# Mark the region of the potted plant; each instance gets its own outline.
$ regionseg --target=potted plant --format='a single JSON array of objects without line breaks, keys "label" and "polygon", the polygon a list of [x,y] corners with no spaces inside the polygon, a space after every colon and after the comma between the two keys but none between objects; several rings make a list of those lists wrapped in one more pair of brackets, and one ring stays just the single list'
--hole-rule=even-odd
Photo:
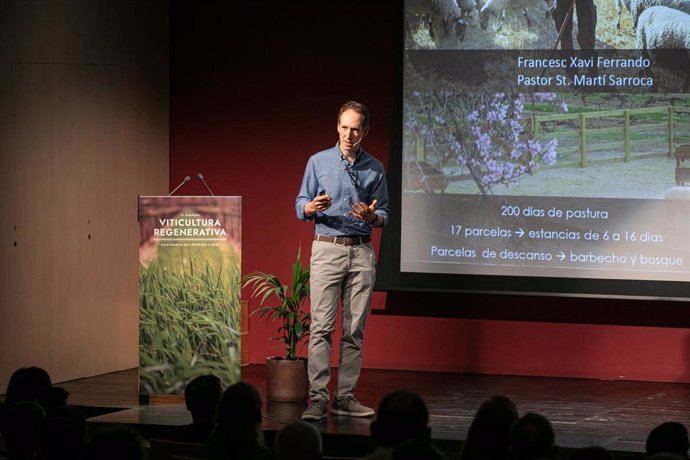
[{"label": "potted plant", "polygon": [[310,314],[304,311],[304,302],[309,296],[309,266],[303,267],[300,258],[300,250],[292,267],[292,275],[290,286],[284,285],[276,275],[257,271],[248,274],[243,277],[243,286],[251,289],[250,297],[260,299],[260,307],[251,313],[279,322],[278,335],[270,340],[282,341],[285,349],[285,357],[269,357],[266,361],[266,389],[267,399],[273,401],[300,401],[306,398],[308,389],[306,359],[298,357],[298,349],[304,338],[309,336]]}]

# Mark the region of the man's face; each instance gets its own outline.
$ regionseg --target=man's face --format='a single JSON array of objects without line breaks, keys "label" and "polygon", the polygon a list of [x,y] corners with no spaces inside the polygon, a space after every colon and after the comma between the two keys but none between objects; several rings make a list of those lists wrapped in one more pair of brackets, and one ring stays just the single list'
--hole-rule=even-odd
[{"label": "man's face", "polygon": [[338,122],[337,129],[339,134],[340,148],[341,152],[347,156],[353,156],[357,151],[361,141],[367,134],[367,130],[363,130],[361,125],[363,117],[357,112],[349,109],[342,113]]}]

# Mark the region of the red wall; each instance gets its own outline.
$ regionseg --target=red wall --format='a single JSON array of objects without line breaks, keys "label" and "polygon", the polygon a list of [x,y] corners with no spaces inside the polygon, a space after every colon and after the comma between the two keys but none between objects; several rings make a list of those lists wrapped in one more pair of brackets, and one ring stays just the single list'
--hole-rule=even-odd
[{"label": "red wall", "polygon": [[[262,2],[191,2],[179,0],[171,6],[171,122],[170,185],[174,187],[186,176],[201,172],[216,194],[243,196],[243,271],[262,270],[288,277],[290,265],[301,245],[303,262],[307,262],[313,231],[312,225],[295,219],[294,203],[308,155],[336,143],[336,111],[343,101],[354,98],[367,104],[372,114],[371,131],[365,143],[368,150],[387,163],[398,72],[394,49],[400,28],[400,0],[385,0]],[[365,340],[364,367],[508,374],[690,382],[690,317],[685,304],[675,302],[474,295],[406,295],[377,293]],[[279,352],[268,339],[277,327],[255,317],[251,323],[251,360],[256,363]],[[195,180],[180,191],[186,194],[206,194],[202,184]],[[420,312],[428,317],[406,316],[410,312]]]}]

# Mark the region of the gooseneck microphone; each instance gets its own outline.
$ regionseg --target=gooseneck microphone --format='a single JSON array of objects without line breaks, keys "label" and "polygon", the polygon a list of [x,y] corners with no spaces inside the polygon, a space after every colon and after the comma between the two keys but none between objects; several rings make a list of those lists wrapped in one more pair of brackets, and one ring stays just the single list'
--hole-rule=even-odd
[{"label": "gooseneck microphone", "polygon": [[197,176],[199,180],[201,180],[210,194],[211,196],[215,196],[214,194],[206,182],[203,175],[204,174],[198,173]]},{"label": "gooseneck microphone", "polygon": [[181,183],[174,189],[170,192],[168,196],[170,196],[174,194],[179,188],[187,182],[191,180],[191,177],[189,176],[185,176],[185,177]]}]

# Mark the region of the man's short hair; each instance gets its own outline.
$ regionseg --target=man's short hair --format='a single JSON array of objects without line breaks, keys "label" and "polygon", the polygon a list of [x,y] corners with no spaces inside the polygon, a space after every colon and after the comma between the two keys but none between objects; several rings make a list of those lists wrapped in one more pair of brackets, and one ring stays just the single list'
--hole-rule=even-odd
[{"label": "man's short hair", "polygon": [[369,112],[365,105],[356,101],[348,101],[342,105],[338,113],[338,122],[340,122],[340,119],[343,113],[348,110],[352,110],[361,115],[362,117],[361,127],[362,131],[366,131],[369,126]]}]

